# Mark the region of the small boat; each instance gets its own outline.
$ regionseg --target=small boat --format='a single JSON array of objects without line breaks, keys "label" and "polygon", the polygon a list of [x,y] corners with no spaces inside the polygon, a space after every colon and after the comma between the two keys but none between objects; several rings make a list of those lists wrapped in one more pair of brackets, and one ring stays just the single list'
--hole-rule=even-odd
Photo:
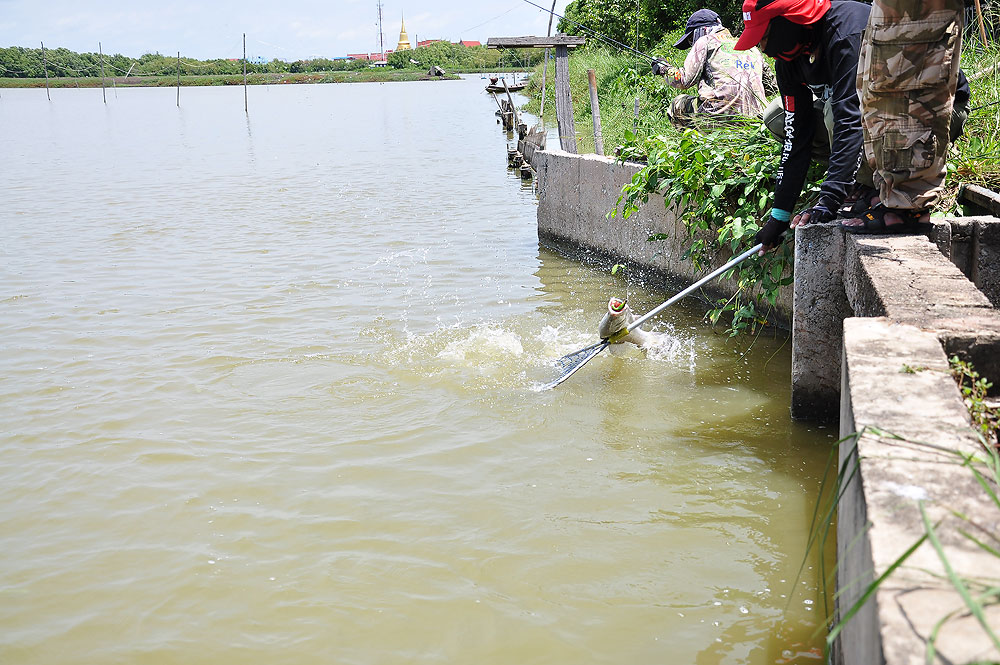
[{"label": "small boat", "polygon": [[506,88],[501,84],[500,85],[494,84],[490,84],[486,86],[486,91],[489,93],[502,93],[506,91],[515,92],[519,91],[525,88],[527,84],[525,83],[519,83],[517,84],[508,84]]}]

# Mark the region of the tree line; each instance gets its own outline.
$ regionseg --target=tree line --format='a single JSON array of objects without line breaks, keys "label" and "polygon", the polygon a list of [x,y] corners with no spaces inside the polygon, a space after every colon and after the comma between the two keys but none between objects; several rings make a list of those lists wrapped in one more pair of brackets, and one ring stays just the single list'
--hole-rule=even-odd
[{"label": "tree line", "polygon": [[[16,47],[0,48],[0,76],[10,78],[44,78],[46,74],[50,77],[92,77],[101,75],[102,59],[100,53],[78,53],[65,48],[45,49],[44,56],[41,48]],[[104,72],[107,77],[177,75],[179,67],[180,75],[228,75],[243,74],[243,59],[220,59],[199,60],[155,53],[147,53],[138,58],[132,58],[117,53],[103,55]],[[274,60],[262,64],[247,61],[247,71],[251,73],[274,73],[332,71],[364,68],[369,63],[329,59],[288,61]]]},{"label": "tree line", "polygon": [[[502,68],[528,68],[540,60],[542,52],[502,52],[481,46],[467,47],[442,40],[417,49],[392,53],[387,57],[388,65],[397,69],[428,69],[436,65],[448,71],[496,70]],[[78,53],[65,48],[44,49],[33,48],[16,47],[0,48],[0,77],[15,78],[68,77],[96,77],[101,75],[102,58],[99,53]],[[104,74],[108,77],[178,75],[204,75],[230,75],[243,74],[243,59],[221,59],[199,60],[149,52],[136,59],[116,53],[103,55]],[[278,59],[263,63],[247,62],[247,73],[304,73],[366,69],[370,61],[317,58],[288,62]]]},{"label": "tree line", "polygon": [[493,71],[507,69],[528,69],[544,59],[544,52],[536,49],[522,49],[508,50],[488,49],[484,46],[466,46],[446,41],[439,41],[411,50],[393,52],[386,60],[389,66],[399,69],[427,69],[433,66],[439,66],[448,71]]}]

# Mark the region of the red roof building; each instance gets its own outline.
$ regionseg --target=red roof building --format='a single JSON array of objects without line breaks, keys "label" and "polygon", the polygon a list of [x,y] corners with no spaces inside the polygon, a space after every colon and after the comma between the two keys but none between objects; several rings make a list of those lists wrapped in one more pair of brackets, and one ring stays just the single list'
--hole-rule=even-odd
[{"label": "red roof building", "polygon": [[421,40],[417,42],[417,48],[424,47],[434,43],[443,41],[439,39],[428,39],[426,40]]},{"label": "red roof building", "polygon": [[378,53],[373,53],[347,54],[347,58],[351,60],[380,61],[384,61],[383,55],[387,56],[393,53],[393,50],[386,50],[384,54]]},{"label": "red roof building", "polygon": [[470,40],[460,40],[457,44],[467,47],[481,46],[482,45],[480,41]]}]

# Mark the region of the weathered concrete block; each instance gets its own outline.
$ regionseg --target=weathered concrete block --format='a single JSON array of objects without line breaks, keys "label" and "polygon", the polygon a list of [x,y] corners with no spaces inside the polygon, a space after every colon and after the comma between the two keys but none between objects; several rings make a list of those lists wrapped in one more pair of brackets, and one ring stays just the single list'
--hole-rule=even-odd
[{"label": "weathered concrete block", "polygon": [[[978,525],[994,534],[1000,529],[1000,513],[962,461],[968,456],[983,451],[969,426],[969,417],[936,336],[913,327],[874,318],[851,318],[844,321],[842,437],[858,434],[840,445],[841,469],[849,480],[838,510],[838,611],[843,616],[873,580],[885,572],[925,532],[919,506],[923,505],[942,542],[951,566],[963,576],[996,585],[1000,579],[996,559],[959,533],[972,527],[955,514],[973,515]],[[978,624],[966,613],[960,596],[948,582],[940,558],[927,542],[892,574],[841,633],[837,653],[838,661],[849,665],[885,662],[889,665],[925,662],[925,646],[938,621],[954,611],[956,616],[944,624],[936,642],[939,663],[994,662],[1000,655]],[[988,621],[1000,626],[1000,606],[989,609]]]},{"label": "weathered concrete block", "polygon": [[952,226],[950,220],[938,220],[932,219],[931,223],[933,226],[932,240],[937,246],[942,255],[954,262],[952,255]]},{"label": "weathered concrete block", "polygon": [[570,154],[559,151],[536,151],[535,157],[539,165],[536,169],[539,177],[539,187],[538,191],[539,203],[537,216],[539,238],[549,236],[562,239],[571,239],[579,224],[579,187],[566,187],[567,182],[579,182],[579,160],[565,158]]},{"label": "weathered concrete block", "polygon": [[1000,219],[993,217],[975,217],[976,229],[975,256],[976,270],[973,279],[977,286],[995,307],[1000,307]]},{"label": "weathered concrete block", "polygon": [[1000,315],[985,296],[951,262],[946,259],[922,236],[850,236],[846,245],[845,270],[845,291],[855,313],[860,316],[884,316],[895,322],[909,324],[937,334],[949,354],[953,353],[974,364],[981,374],[988,377],[1000,377]]},{"label": "weathered concrete block", "polygon": [[834,421],[839,415],[840,391],[841,349],[843,320],[852,313],[844,291],[843,276],[844,254],[844,233],[837,224],[805,226],[795,232],[795,278],[793,295],[792,348],[792,417]]},{"label": "weathered concrete block", "polygon": [[976,224],[968,218],[955,218],[948,220],[947,225],[950,229],[950,252],[946,255],[952,262],[967,278],[972,279],[975,268],[974,246],[976,231]]}]

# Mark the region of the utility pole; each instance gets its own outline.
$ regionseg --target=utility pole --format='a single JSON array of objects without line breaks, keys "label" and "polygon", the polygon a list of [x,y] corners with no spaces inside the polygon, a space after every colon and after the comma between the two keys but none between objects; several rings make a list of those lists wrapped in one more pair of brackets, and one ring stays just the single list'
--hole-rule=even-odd
[{"label": "utility pole", "polygon": [[248,114],[247,80],[247,72],[246,49],[246,36],[243,32],[243,75],[244,85],[245,107],[245,114],[249,115]]},{"label": "utility pole", "polygon": [[379,38],[379,44],[380,60],[383,61],[385,60],[384,49],[383,37],[382,24],[382,2],[377,3],[378,16]]},{"label": "utility pole", "polygon": [[51,98],[49,90],[49,80],[47,70],[47,63],[45,47],[43,42],[40,42],[41,46],[43,62],[43,66],[45,73],[46,86],[46,90],[48,101],[51,101]]},{"label": "utility pole", "polygon": [[99,42],[99,49],[101,70],[102,84],[102,94],[105,105],[106,103],[105,75],[103,55],[102,49],[101,42]]}]

